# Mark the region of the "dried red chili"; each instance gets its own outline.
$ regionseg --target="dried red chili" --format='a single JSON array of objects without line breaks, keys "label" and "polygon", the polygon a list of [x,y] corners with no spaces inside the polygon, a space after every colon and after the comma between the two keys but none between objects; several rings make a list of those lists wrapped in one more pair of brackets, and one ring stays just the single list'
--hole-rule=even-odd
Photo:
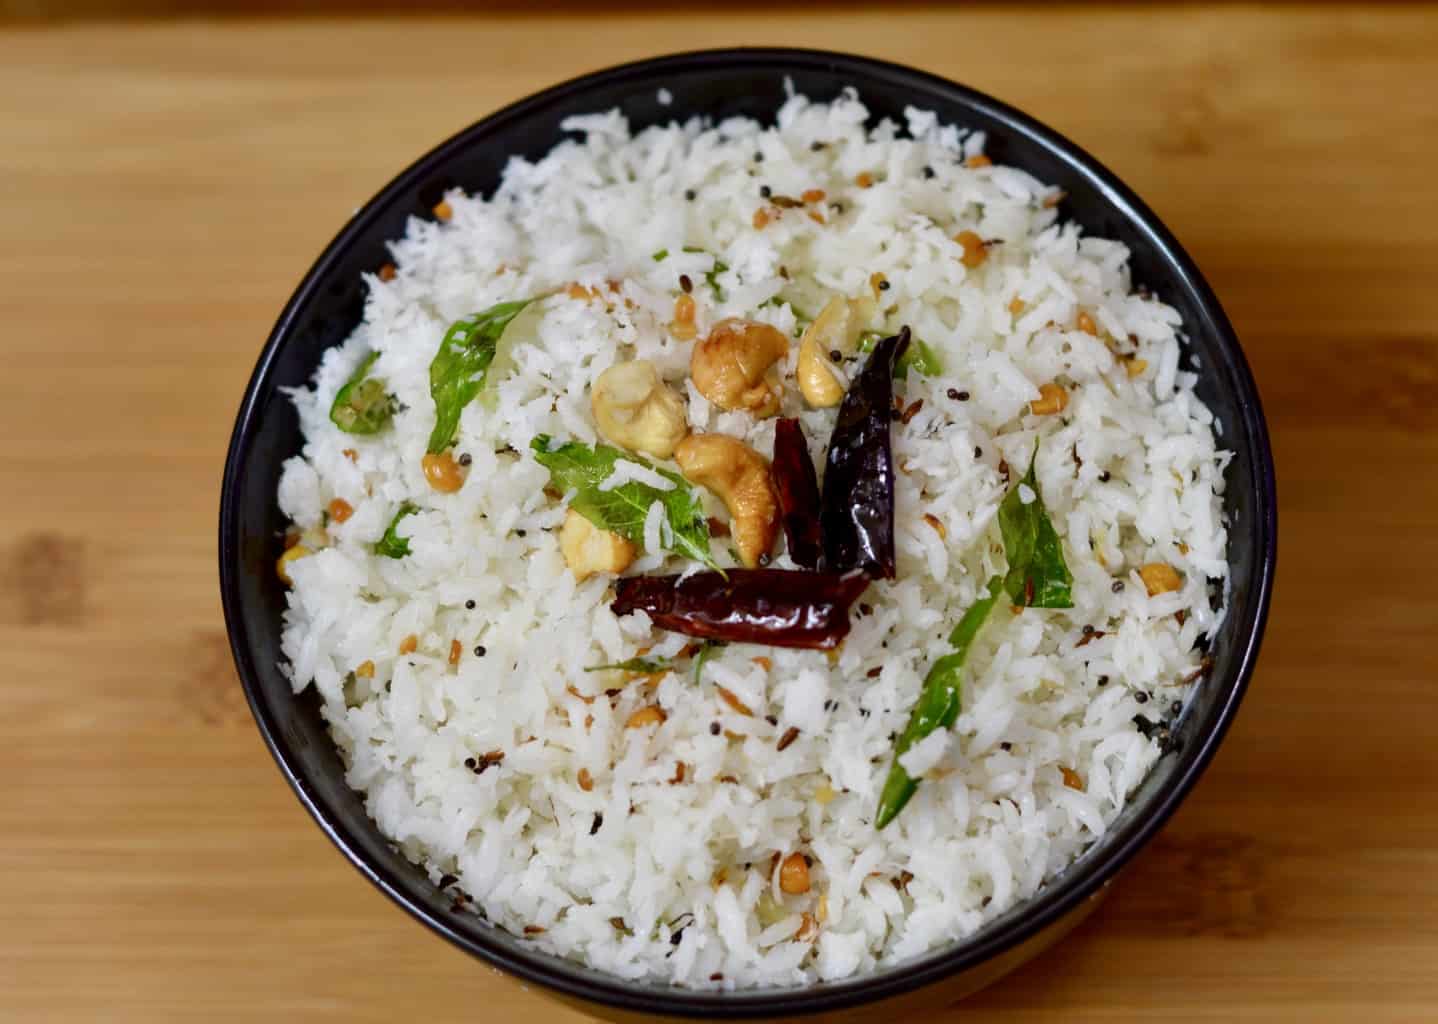
[{"label": "dried red chili", "polygon": [[909,328],[904,326],[896,335],[880,340],[845,395],[828,448],[821,517],[826,568],[837,572],[857,568],[876,578],[895,577],[894,506],[894,468],[890,436],[894,368],[911,341]]},{"label": "dried red chili", "polygon": [[816,473],[802,429],[797,419],[783,418],[776,422],[771,473],[781,512],[781,519],[791,559],[798,565],[812,569],[819,569],[823,556],[823,549],[819,518],[820,501]]},{"label": "dried red chili", "polygon": [[674,575],[619,578],[615,585],[616,597],[610,609],[619,616],[638,610],[646,612],[656,626],[700,638],[798,648],[833,649],[849,632],[849,607],[867,587],[869,579],[858,573],[847,574],[771,569],[730,569],[725,576],[717,572],[701,572],[682,578]]}]

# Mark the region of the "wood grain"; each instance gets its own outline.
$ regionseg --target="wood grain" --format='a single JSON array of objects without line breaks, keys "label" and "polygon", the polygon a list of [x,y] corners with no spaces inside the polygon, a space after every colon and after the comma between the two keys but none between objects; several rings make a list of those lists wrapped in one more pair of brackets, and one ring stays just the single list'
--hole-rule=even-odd
[{"label": "wood grain", "polygon": [[298,276],[351,211],[418,152],[494,107],[565,76],[645,54],[723,43],[801,44],[874,53],[956,77],[1027,109],[1101,156],[1157,209],[1202,264],[1238,327],[1266,398],[1279,463],[1283,566],[1262,664],[1242,714],[1203,784],[1087,925],[1055,951],[952,1013],[997,1021],[1416,1021],[1438,1017],[1438,598],[1435,278],[1438,274],[1438,11],[1356,5],[1305,9],[1036,7],[880,14],[855,9],[684,16],[637,12],[606,17],[126,24],[5,30],[0,40],[0,336],[7,385],[0,403],[0,642],[7,653],[0,763],[14,780],[0,801],[0,1018],[22,1020],[578,1020],[429,936],[346,867],[291,797],[250,725],[225,648],[213,562],[218,479],[231,419],[261,341]]}]

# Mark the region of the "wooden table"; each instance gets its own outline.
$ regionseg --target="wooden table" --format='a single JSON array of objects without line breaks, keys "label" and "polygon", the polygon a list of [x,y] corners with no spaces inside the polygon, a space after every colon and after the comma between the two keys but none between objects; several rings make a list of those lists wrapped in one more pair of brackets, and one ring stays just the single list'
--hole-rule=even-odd
[{"label": "wooden table", "polygon": [[425,933],[345,866],[286,789],[252,726],[229,659],[216,590],[214,546],[219,471],[234,411],[258,349],[293,284],[348,214],[418,152],[494,107],[573,73],[648,54],[725,43],[799,44],[874,53],[958,78],[1021,106],[1097,153],[1156,208],[1202,264],[1239,328],[1268,404],[1282,493],[1282,573],[1262,662],[1241,716],[1203,783],[1089,923],[1055,951],[951,1014],[952,1021],[1438,1020],[1438,592],[1435,278],[1438,268],[1438,11],[1417,9],[1073,8],[1042,6],[952,13],[772,12],[686,17],[636,12],[602,18],[140,23],[0,30],[0,638],[5,653],[0,761],[12,783],[0,799],[0,1011],[4,1020],[578,1020]]}]

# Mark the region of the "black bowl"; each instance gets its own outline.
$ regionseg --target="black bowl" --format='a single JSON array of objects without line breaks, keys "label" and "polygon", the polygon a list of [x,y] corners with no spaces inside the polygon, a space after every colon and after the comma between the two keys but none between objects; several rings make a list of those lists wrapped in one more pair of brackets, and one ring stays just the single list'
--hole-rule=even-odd
[{"label": "black bowl", "polygon": [[[970,992],[1027,959],[1071,927],[1099,892],[1170,816],[1211,759],[1237,708],[1254,666],[1267,613],[1276,557],[1275,473],[1258,393],[1230,323],[1192,261],[1157,218],[1113,175],[1076,146],[1017,111],[979,93],[916,70],[868,59],[824,52],[756,49],[702,52],[638,62],[575,79],[507,107],[449,139],[403,172],[355,215],[309,271],[281,315],[262,353],[239,411],[224,473],[219,539],[222,598],[234,657],[258,726],[287,780],[325,833],[372,883],[442,936],[486,961],[601,1015],[744,1018],[871,1009],[880,999],[938,1003]],[[281,463],[302,446],[296,415],[280,388],[305,384],[326,349],[341,342],[361,318],[362,275],[387,261],[385,241],[400,236],[409,215],[425,215],[451,185],[489,194],[511,154],[538,159],[561,139],[560,120],[570,115],[619,107],[637,128],[698,113],[715,118],[741,114],[769,122],[785,97],[786,80],[810,97],[826,99],[855,86],[874,117],[902,118],[907,104],[935,110],[943,120],[988,132],[988,153],[1067,190],[1064,212],[1091,233],[1128,244],[1133,275],[1181,312],[1202,371],[1198,392],[1222,423],[1221,443],[1236,453],[1227,471],[1228,554],[1232,573],[1228,615],[1210,645],[1213,667],[1181,720],[1167,751],[1107,835],[1039,893],[966,940],[901,965],[851,980],[796,988],[717,993],[631,983],[545,954],[459,910],[384,839],[349,788],[311,691],[296,699],[278,668],[284,591],[272,570],[284,524],[275,497]],[[658,102],[659,88],[672,92],[672,106]]]}]

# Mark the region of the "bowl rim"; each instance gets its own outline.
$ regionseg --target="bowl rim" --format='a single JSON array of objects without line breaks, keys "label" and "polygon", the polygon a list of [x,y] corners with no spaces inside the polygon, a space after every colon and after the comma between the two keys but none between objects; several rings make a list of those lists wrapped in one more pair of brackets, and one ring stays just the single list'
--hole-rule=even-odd
[{"label": "bowl rim", "polygon": [[[395,176],[351,217],[306,273],[276,321],[246,387],[228,448],[222,481],[218,552],[223,610],[235,664],[256,725],[284,777],[306,810],[347,860],[379,890],[438,935],[489,964],[562,995],[625,1011],[683,1017],[746,1018],[838,1011],[908,993],[989,961],[1034,937],[1101,890],[1166,823],[1206,769],[1228,729],[1251,679],[1267,621],[1277,559],[1277,506],[1274,461],[1258,389],[1231,323],[1191,257],[1154,213],[1105,166],[1073,142],[1028,115],[981,92],[929,72],[872,57],[816,49],[743,47],[690,51],[642,59],[579,75],[509,104],[443,140]],[[1209,730],[1179,755],[1185,760],[1148,812],[1109,836],[1102,857],[1081,858],[1063,873],[1061,882],[1017,906],[1023,912],[987,925],[974,938],[939,948],[889,970],[816,985],[732,990],[689,990],[630,981],[536,950],[504,948],[480,931],[467,935],[422,906],[405,892],[412,882],[370,861],[355,841],[355,833],[328,808],[299,771],[297,756],[261,696],[239,592],[238,477],[256,433],[262,386],[295,321],[340,257],[400,193],[406,193],[477,136],[597,86],[653,76],[657,72],[737,66],[824,70],[848,74],[862,93],[866,81],[883,81],[943,94],[962,107],[982,113],[1049,151],[1097,190],[1111,207],[1145,233],[1156,254],[1190,289],[1215,332],[1215,343],[1231,362],[1242,417],[1252,439],[1253,463],[1250,481],[1255,489],[1260,558],[1255,563],[1257,591],[1246,636],[1240,635],[1236,677]]]}]

